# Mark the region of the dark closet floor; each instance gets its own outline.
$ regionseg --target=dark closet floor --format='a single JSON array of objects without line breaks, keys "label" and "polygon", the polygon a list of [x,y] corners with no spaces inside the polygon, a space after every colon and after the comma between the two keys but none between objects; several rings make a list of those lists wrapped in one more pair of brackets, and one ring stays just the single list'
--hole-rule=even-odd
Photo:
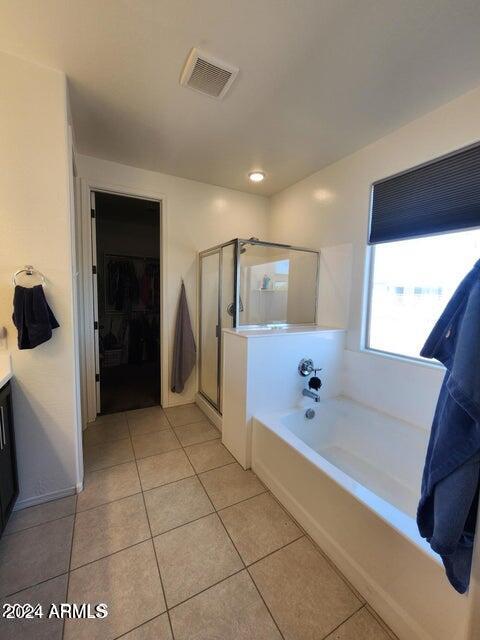
[{"label": "dark closet floor", "polygon": [[159,366],[158,362],[144,363],[138,364],[125,364],[114,367],[104,368],[101,373],[101,402],[102,414],[117,412],[152,406],[160,404],[160,387]]}]

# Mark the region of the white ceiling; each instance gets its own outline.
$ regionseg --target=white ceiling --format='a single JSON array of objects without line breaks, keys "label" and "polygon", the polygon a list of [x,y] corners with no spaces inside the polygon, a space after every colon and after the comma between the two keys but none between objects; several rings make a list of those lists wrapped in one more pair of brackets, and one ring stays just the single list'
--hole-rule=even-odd
[{"label": "white ceiling", "polygon": [[[480,85],[480,2],[476,0],[100,0],[0,0],[0,49],[66,71],[70,81],[71,98],[78,148],[81,153],[223,186],[270,195],[474,87]],[[196,46],[240,68],[240,74],[224,101],[217,101],[179,86],[179,76],[190,49]],[[245,175],[253,168],[265,169],[268,177],[262,185],[251,185]]]}]

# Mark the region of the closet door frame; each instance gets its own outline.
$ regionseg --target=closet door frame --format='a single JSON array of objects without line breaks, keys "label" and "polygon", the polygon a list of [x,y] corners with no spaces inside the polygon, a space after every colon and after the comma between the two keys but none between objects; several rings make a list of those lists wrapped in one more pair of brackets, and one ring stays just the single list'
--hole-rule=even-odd
[{"label": "closet door frame", "polygon": [[94,325],[97,316],[94,273],[96,246],[94,233],[92,233],[92,194],[99,192],[159,202],[160,230],[159,246],[160,262],[160,396],[162,406],[167,406],[168,390],[168,343],[166,313],[167,305],[167,295],[165,278],[167,259],[167,214],[167,204],[165,195],[158,192],[91,180],[81,179],[82,249],[82,275],[84,308],[80,311],[82,318],[84,353],[79,355],[83,360],[86,382],[84,393],[87,412],[86,423],[96,420],[99,409],[99,384],[96,379],[97,367],[98,332]]}]

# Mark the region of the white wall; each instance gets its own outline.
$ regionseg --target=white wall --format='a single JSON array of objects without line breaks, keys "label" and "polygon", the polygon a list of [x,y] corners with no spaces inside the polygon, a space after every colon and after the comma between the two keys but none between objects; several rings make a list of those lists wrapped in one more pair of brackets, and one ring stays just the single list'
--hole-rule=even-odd
[{"label": "white wall", "polygon": [[302,407],[314,408],[312,400],[303,397],[302,392],[307,380],[298,374],[298,365],[302,358],[312,358],[316,366],[322,366],[321,376],[323,383],[320,393],[322,400],[338,396],[341,390],[341,366],[345,335],[344,331],[303,328],[269,331],[251,331],[239,329],[224,330],[223,405],[222,441],[244,468],[251,467],[253,418],[274,412],[280,412]]},{"label": "white wall", "polygon": [[[271,201],[270,238],[275,241],[302,245],[314,248],[326,248],[325,257],[332,256],[332,281],[345,282],[345,272],[351,272],[351,283],[349,299],[341,299],[346,285],[339,288],[336,295],[331,288],[329,298],[320,297],[320,319],[328,324],[330,319],[340,327],[342,317],[348,317],[347,347],[354,352],[360,352],[366,258],[366,244],[368,224],[370,188],[373,182],[480,140],[480,88],[457,99],[301,181],[273,197]],[[362,397],[368,389],[376,407],[417,423],[429,423],[442,377],[438,370],[398,360],[393,361],[396,378],[403,380],[400,389],[404,403],[394,402],[400,391],[394,384],[386,386],[385,379],[392,379],[392,360],[380,355],[363,354],[356,358],[347,352],[350,366],[346,380],[346,391],[358,394],[358,375],[363,381]],[[419,377],[429,383],[418,386]],[[325,273],[325,266],[322,260],[321,270]]]},{"label": "white wall", "polygon": [[162,380],[165,406],[193,402],[196,390],[196,375],[192,374],[182,395],[170,392],[170,374],[175,317],[181,277],[184,277],[192,321],[196,331],[197,325],[197,253],[214,245],[238,237],[255,237],[266,238],[268,229],[268,202],[266,198],[176,177],[85,156],[77,156],[78,175],[90,184],[114,186],[121,192],[122,187],[131,193],[153,192],[163,197],[163,213],[165,221],[166,272],[163,279],[165,289],[166,311],[164,320],[167,324],[163,358],[167,358],[168,368],[168,380]]},{"label": "white wall", "polygon": [[[0,326],[7,326],[8,347],[12,354],[13,374],[13,398],[20,487],[19,503],[24,505],[72,491],[79,480],[76,415],[72,274],[71,218],[69,184],[69,155],[66,80],[64,74],[0,53],[0,76],[2,80],[2,98],[0,102],[0,216],[1,220],[0,283]],[[48,278],[47,298],[60,324],[50,341],[32,350],[17,350],[16,331],[12,323],[12,273],[26,264],[32,264]]]}]

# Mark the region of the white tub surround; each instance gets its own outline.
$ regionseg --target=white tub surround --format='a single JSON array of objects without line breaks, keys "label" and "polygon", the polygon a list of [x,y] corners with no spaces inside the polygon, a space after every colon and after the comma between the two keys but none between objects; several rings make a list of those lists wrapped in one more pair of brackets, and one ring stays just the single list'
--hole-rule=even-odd
[{"label": "white tub surround", "polygon": [[297,369],[301,358],[312,358],[316,367],[323,368],[319,374],[323,383],[320,393],[322,399],[334,397],[340,393],[342,356],[345,334],[343,330],[317,326],[292,326],[287,328],[227,329],[223,330],[223,414],[222,441],[245,469],[251,467],[251,447],[252,417],[262,412],[285,410],[291,407],[315,407],[320,406],[302,395],[302,390],[306,385],[306,379],[300,376]]},{"label": "white tub surround", "polygon": [[300,410],[256,414],[253,422],[252,467],[258,475],[386,621],[401,640],[465,640],[468,605],[467,597],[458,595],[449,585],[439,558],[418,534],[415,516],[420,489],[421,473],[428,437],[428,431],[340,396],[316,405],[316,417],[308,421]]}]

